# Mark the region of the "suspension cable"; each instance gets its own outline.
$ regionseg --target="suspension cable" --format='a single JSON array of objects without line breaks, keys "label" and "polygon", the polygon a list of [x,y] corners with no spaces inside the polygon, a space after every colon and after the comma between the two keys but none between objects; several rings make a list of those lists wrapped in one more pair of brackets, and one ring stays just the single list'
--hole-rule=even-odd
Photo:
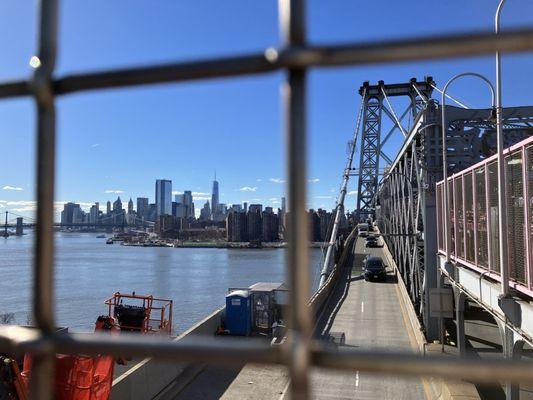
[{"label": "suspension cable", "polygon": [[[469,109],[471,108],[460,101],[453,97],[447,93],[446,92],[445,96],[456,103],[460,106],[465,109]],[[443,94],[443,91],[440,89],[435,85],[430,83],[430,86],[436,90],[440,93]]]},{"label": "suspension cable", "polygon": [[361,121],[365,102],[366,92],[366,87],[362,94],[362,99],[356,123],[352,145],[348,157],[346,167],[344,171],[343,178],[338,198],[336,204],[336,213],[327,250],[327,251],[320,277],[319,287],[322,287],[326,280],[329,270],[329,264],[332,256],[334,244],[335,244],[340,223],[341,215],[344,211],[344,200],[346,195],[348,183],[352,166]]},{"label": "suspension cable", "polygon": [[383,87],[381,87],[381,90],[383,94],[391,113],[392,113],[393,118],[398,127],[404,136],[405,137],[409,136],[408,135],[408,134],[403,127],[394,110]]}]

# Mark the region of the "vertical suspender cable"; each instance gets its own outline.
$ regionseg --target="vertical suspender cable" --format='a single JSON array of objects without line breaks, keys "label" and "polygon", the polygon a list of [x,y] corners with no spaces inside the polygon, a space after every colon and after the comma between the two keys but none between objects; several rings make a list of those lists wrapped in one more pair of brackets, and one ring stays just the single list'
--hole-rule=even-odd
[{"label": "vertical suspender cable", "polygon": [[363,91],[361,105],[357,119],[353,142],[348,158],[345,170],[344,171],[343,180],[336,206],[336,213],[334,222],[323,267],[322,271],[321,271],[319,287],[322,287],[326,280],[328,275],[329,265],[332,255],[339,227],[342,214],[344,211],[344,200],[346,195],[348,183],[357,141],[359,129],[365,102],[366,92],[366,87]]}]

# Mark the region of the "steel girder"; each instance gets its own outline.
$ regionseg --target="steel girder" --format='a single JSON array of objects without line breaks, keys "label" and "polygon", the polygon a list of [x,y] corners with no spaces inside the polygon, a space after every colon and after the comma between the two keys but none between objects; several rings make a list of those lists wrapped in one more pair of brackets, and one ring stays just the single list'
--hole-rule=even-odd
[{"label": "steel girder", "polygon": [[[439,106],[434,100],[430,100],[418,117],[389,171],[380,182],[376,198],[376,219],[383,237],[391,252],[424,328],[428,340],[438,339],[438,320],[429,316],[429,289],[437,286],[438,277],[437,260],[436,215],[436,182],[442,179],[442,138]],[[474,110],[447,106],[448,173],[453,173],[468,167],[483,159],[494,152],[494,122],[486,119],[490,116],[490,110]],[[503,109],[506,143],[507,147],[533,133],[533,107],[516,107]]]},{"label": "steel girder", "polygon": [[[374,202],[378,186],[380,174],[380,158],[382,157],[390,163],[390,159],[382,152],[381,131],[381,123],[383,112],[387,115],[395,125],[387,134],[383,141],[386,142],[395,129],[404,130],[400,125],[404,115],[410,112],[413,123],[416,117],[425,106],[432,92],[434,83],[431,77],[426,77],[424,81],[418,82],[414,77],[409,83],[399,84],[384,84],[383,80],[376,85],[370,86],[368,82],[364,83],[359,92],[363,97],[364,108],[363,113],[363,125],[361,139],[357,207],[357,219],[363,220],[374,214]],[[410,98],[410,105],[401,117],[397,119],[395,111],[386,108],[383,103],[384,99],[390,104],[387,97],[406,96]]]},{"label": "steel girder", "polygon": [[357,209],[359,217],[364,216],[365,218],[372,212],[372,202],[375,194],[378,182],[379,161],[380,147],[381,120],[383,104],[383,96],[377,95],[369,96],[365,95],[364,101],[363,122],[363,128],[361,141],[360,164],[359,170],[358,195]]}]

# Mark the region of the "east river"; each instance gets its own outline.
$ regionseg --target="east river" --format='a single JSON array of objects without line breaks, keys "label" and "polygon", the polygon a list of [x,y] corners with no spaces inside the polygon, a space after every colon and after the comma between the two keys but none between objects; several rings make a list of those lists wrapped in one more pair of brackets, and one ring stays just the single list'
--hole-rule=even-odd
[{"label": "east river", "polygon": [[[70,331],[92,331],[96,317],[107,312],[103,302],[115,292],[145,294],[152,294],[156,297],[167,298],[174,300],[174,332],[182,332],[225,303],[225,296],[229,287],[246,287],[257,282],[285,282],[284,249],[235,249],[128,247],[119,244],[107,245],[93,233],[58,233],[56,235],[55,290],[57,325],[69,327]],[[32,279],[33,233],[19,237],[0,238],[0,313],[14,313],[16,324],[26,324],[30,319]],[[321,255],[321,249],[311,249],[311,281],[316,287]]]}]

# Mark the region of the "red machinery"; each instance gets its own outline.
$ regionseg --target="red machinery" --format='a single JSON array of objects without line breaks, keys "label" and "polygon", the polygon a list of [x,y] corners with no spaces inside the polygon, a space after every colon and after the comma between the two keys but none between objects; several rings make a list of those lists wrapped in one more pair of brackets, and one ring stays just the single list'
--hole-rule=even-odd
[{"label": "red machinery", "polygon": [[[108,315],[99,316],[95,324],[95,332],[103,331],[118,335],[120,331],[133,332],[139,332],[143,334],[165,334],[170,335],[172,331],[172,300],[154,298],[150,295],[146,296],[136,295],[134,291],[131,295],[122,294],[118,292],[104,302],[108,307]],[[55,368],[55,400],[108,400],[111,393],[115,361],[122,362],[110,356],[69,355],[57,354]],[[23,361],[5,357],[0,355],[0,399],[23,400],[28,399],[29,383],[31,373],[32,357],[27,353]]]},{"label": "red machinery", "polygon": [[[172,331],[172,308],[173,304],[172,300],[155,298],[151,295],[136,295],[134,291],[132,294],[123,294],[116,292],[113,296],[104,302],[108,307],[108,315],[117,320],[121,331],[138,332],[145,334],[164,334],[171,335]],[[130,304],[123,304],[125,300]]]}]

